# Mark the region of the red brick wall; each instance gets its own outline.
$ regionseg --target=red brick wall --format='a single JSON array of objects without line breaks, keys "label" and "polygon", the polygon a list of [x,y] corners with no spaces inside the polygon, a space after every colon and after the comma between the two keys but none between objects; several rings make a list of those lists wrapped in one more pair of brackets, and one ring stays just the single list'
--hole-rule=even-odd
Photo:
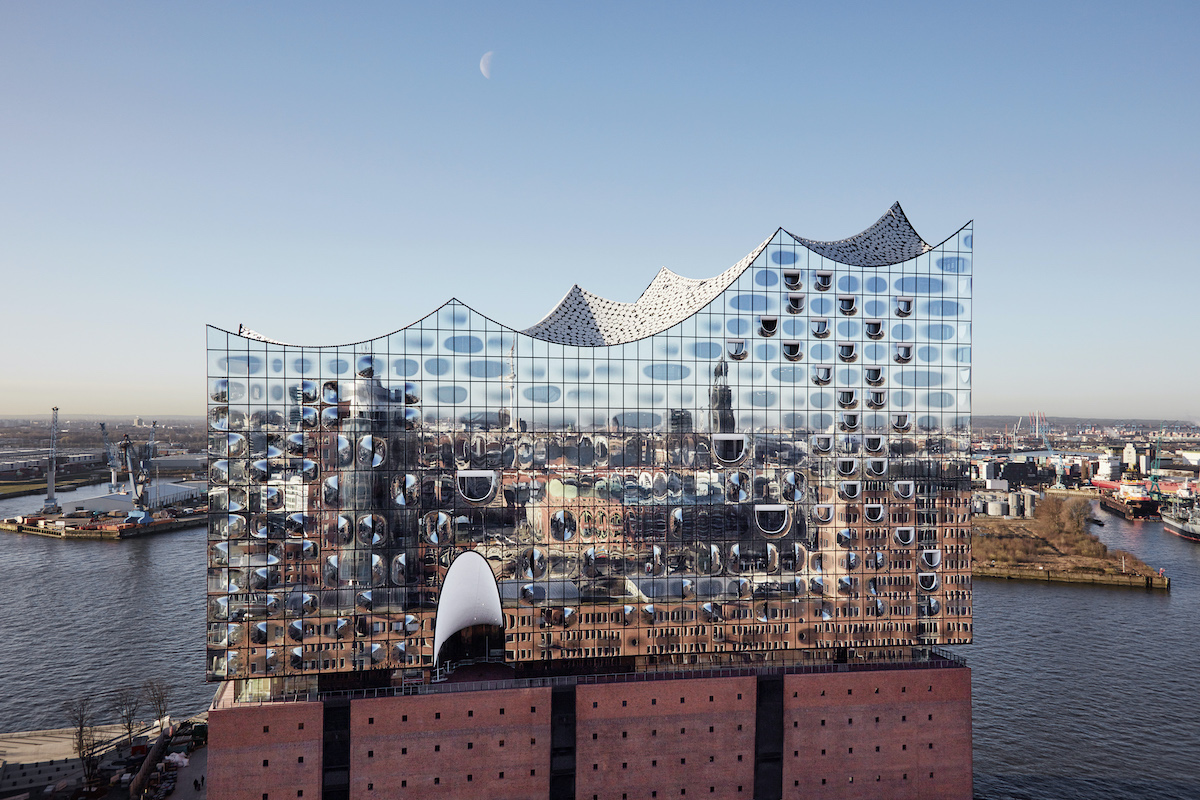
[{"label": "red brick wall", "polygon": [[[322,769],[323,707],[322,703],[282,702],[211,710],[209,714],[209,746],[206,784],[209,797],[221,800],[293,800],[299,796],[307,800],[319,800],[321,793]],[[191,791],[181,786],[178,791]]]},{"label": "red brick wall", "polygon": [[756,701],[756,679],[748,678],[668,680],[644,682],[578,685],[576,697],[576,799],[581,800],[630,800],[646,798],[679,798],[683,789],[688,797],[749,798],[753,797]]},{"label": "red brick wall", "polygon": [[[970,800],[972,793],[970,670],[958,668],[886,670],[785,676],[783,704],[783,790],[785,798]],[[753,798],[757,681],[750,677],[580,684],[576,690],[576,799],[644,800],[702,796]],[[551,755],[551,689],[538,688],[355,700],[351,705],[351,798],[367,800],[402,797],[519,800],[549,797]],[[322,704],[288,702],[210,711],[209,785],[212,797],[224,800],[272,800],[321,797]]]},{"label": "red brick wall", "polygon": [[402,797],[425,798],[466,798],[485,797],[491,800],[542,798],[549,796],[551,736],[551,689],[537,688],[356,700],[351,703],[351,798],[366,800]]},{"label": "red brick wall", "polygon": [[880,798],[935,800],[970,800],[972,793],[971,685],[969,668],[952,669],[896,670],[786,676],[784,698],[784,797],[856,799]]}]

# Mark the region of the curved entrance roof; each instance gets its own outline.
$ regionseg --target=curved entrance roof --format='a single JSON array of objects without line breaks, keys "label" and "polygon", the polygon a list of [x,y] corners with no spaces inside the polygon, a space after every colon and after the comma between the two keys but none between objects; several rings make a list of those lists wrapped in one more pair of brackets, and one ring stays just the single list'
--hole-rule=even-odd
[{"label": "curved entrance roof", "polygon": [[460,554],[451,564],[444,579],[438,601],[434,647],[434,662],[438,660],[442,646],[454,634],[477,625],[491,625],[503,627],[504,621],[498,588],[494,574],[486,559],[478,551],[469,550]]}]

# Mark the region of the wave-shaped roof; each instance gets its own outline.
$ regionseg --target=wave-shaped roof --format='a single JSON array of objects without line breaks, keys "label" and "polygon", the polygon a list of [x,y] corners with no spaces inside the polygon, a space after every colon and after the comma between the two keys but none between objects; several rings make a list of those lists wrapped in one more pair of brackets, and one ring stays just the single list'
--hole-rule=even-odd
[{"label": "wave-shaped roof", "polygon": [[780,230],[806,248],[825,258],[851,266],[880,267],[910,259],[933,249],[917,233],[897,202],[875,223],[861,233],[843,240],[824,242],[798,237],[780,228],[731,268],[710,279],[689,279],[662,268],[640,298],[634,304],[612,301],[587,291],[576,284],[550,313],[523,333],[542,340],[580,346],[604,346],[634,341],[661,331],[696,313],[719,295],[754,261]]},{"label": "wave-shaped roof", "polygon": [[774,237],[775,232],[742,260],[716,277],[704,280],[684,278],[663,267],[640,298],[634,304],[612,301],[584,290],[576,284],[550,313],[536,324],[522,332],[533,337],[557,343],[585,346],[604,346],[637,340],[658,332],[690,316],[713,300],[737,278],[758,256]]},{"label": "wave-shaped roof", "polygon": [[877,222],[857,235],[841,240],[827,242],[807,239],[790,234],[796,241],[812,251],[828,259],[852,266],[867,267],[881,267],[901,262],[923,254],[933,248],[917,234],[897,201]]}]

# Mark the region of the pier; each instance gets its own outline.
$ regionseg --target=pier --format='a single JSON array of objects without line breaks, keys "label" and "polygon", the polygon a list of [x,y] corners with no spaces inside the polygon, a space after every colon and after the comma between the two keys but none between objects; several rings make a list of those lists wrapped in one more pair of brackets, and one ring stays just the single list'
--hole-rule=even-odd
[{"label": "pier", "polygon": [[100,539],[115,540],[140,537],[173,531],[205,524],[207,517],[206,513],[153,521],[149,524],[139,525],[128,523],[118,523],[106,524],[95,527],[78,527],[50,525],[43,526],[7,521],[0,521],[0,531],[62,539]]}]

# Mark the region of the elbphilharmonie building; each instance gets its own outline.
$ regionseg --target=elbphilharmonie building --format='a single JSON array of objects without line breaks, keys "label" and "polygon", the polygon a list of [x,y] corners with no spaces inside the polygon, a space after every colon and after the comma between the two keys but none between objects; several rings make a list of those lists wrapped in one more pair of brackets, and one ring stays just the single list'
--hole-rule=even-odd
[{"label": "elbphilharmonie building", "polygon": [[549,314],[524,331],[509,328],[454,300],[395,333],[348,345],[304,346],[278,343],[251,331],[208,330],[208,421],[210,432],[210,520],[208,540],[208,678],[229,683],[229,702],[371,691],[409,699],[468,675],[517,684],[575,676],[816,674],[839,665],[879,669],[954,658],[937,647],[971,642],[969,483],[972,225],[934,246],[923,241],[897,204],[865,232],[841,241],[813,241],[780,229],[715,278],[692,279],[663,268],[635,303],[613,302],[575,285]]}]

